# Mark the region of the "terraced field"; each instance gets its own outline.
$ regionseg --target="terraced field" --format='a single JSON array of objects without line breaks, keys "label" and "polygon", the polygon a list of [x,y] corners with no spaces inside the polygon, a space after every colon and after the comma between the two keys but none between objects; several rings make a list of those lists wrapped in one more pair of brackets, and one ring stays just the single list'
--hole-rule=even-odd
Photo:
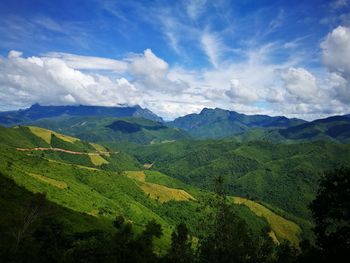
[{"label": "terraced field", "polygon": [[109,162],[99,155],[97,154],[98,155],[94,154],[89,154],[89,157],[92,163],[96,166],[100,166],[104,164],[108,164]]},{"label": "terraced field", "polygon": [[80,140],[80,139],[65,135],[49,130],[38,127],[32,126],[28,126],[28,127],[33,134],[41,138],[46,142],[49,144],[51,144],[51,139],[52,135],[54,135],[60,139],[67,142],[72,143],[73,143]]},{"label": "terraced field", "polygon": [[277,237],[277,239],[284,239],[289,241],[297,247],[299,243],[299,237],[301,233],[301,228],[297,224],[278,215],[259,203],[240,197],[232,197],[234,204],[242,204],[246,206],[257,215],[265,218],[271,227],[272,233],[269,234],[273,239],[274,233]]},{"label": "terraced field", "polygon": [[[128,177],[134,179],[139,182],[140,187],[149,197],[158,201],[162,203],[167,202],[172,200],[179,201],[183,201],[196,200],[193,196],[184,190],[169,187],[159,184],[155,183],[151,183],[146,181],[148,176],[146,176],[145,171],[126,171],[125,174]],[[159,173],[158,174],[164,177],[165,176]]]},{"label": "terraced field", "polygon": [[67,183],[66,183],[62,181],[56,180],[42,175],[33,173],[26,173],[30,176],[40,181],[44,182],[60,189],[67,189],[68,187]]}]

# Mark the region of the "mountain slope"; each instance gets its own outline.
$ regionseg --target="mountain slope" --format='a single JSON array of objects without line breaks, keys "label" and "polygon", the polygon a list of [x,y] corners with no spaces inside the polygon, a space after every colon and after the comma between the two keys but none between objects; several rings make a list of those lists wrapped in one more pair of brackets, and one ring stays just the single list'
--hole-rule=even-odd
[{"label": "mountain slope", "polygon": [[[164,237],[158,241],[158,247],[164,252],[170,241],[170,235],[173,227],[180,222],[185,222],[194,234],[202,216],[201,211],[202,201],[211,197],[212,193],[199,190],[158,172],[147,171],[125,164],[122,172],[112,168],[108,165],[118,166],[124,159],[115,159],[114,155],[119,156],[122,152],[114,153],[110,152],[108,157],[102,150],[107,148],[102,146],[70,138],[70,142],[59,139],[65,137],[52,131],[39,129],[40,133],[32,127],[0,128],[0,175],[5,178],[9,178],[19,185],[31,192],[45,192],[48,199],[58,205],[84,215],[97,218],[99,222],[110,224],[116,215],[122,215],[133,223],[136,229],[141,228],[150,220],[154,219],[161,224],[164,232]],[[87,164],[79,158],[80,154],[66,153],[66,160],[57,154],[53,145],[59,141],[61,149],[66,150],[70,149],[79,150],[83,154],[97,153],[110,162],[106,165],[97,166],[92,163]],[[255,233],[260,233],[268,224],[265,219],[256,215],[246,207],[235,205],[234,208],[240,216],[245,218]],[[143,179],[133,178],[134,172],[126,172],[131,170],[143,175]],[[17,150],[17,147],[31,149],[28,151]],[[49,142],[47,133],[52,134]]]},{"label": "mountain slope", "polygon": [[232,137],[239,141],[243,141],[264,140],[273,142],[277,143],[282,142],[301,142],[305,141],[326,140],[338,142],[343,143],[350,143],[350,118],[343,116],[334,116],[328,118],[315,120],[311,122],[302,124],[287,128],[283,129],[252,129],[243,133],[235,135],[236,136]]},{"label": "mountain slope", "polygon": [[156,122],[142,118],[128,117],[130,118],[94,117],[60,117],[56,118],[40,119],[30,124],[46,128],[77,137],[84,140],[96,142],[118,142],[125,141],[142,144],[159,143],[177,140],[190,139],[191,137],[185,132],[176,128],[168,127],[159,122]]},{"label": "mountain slope", "polygon": [[25,122],[34,121],[43,118],[49,118],[63,116],[91,116],[114,117],[140,117],[151,120],[156,121],[162,122],[162,118],[159,117],[149,110],[148,109],[144,109],[139,106],[135,106],[131,107],[127,106],[123,107],[115,107],[93,106],[86,106],[82,105],[76,106],[42,106],[38,104],[34,104],[29,108],[23,110],[3,112],[0,112],[0,124],[8,126],[19,124]]},{"label": "mountain slope", "polygon": [[209,109],[205,108],[198,114],[191,114],[178,118],[171,122],[167,123],[170,127],[176,127],[184,130],[190,133],[195,138],[214,138],[214,139],[227,137],[236,134],[243,132],[255,127],[272,128],[289,127],[306,122],[299,119],[289,119],[285,117],[272,117],[264,115],[248,115],[242,114],[232,111],[225,110],[217,108],[215,109]]},{"label": "mountain slope", "polygon": [[220,175],[224,177],[227,187],[228,194],[242,196],[248,196],[256,200],[262,201],[284,210],[293,215],[307,220],[311,218],[308,203],[313,199],[318,186],[318,180],[324,171],[342,165],[350,166],[350,145],[337,144],[323,141],[295,144],[274,144],[266,142],[258,142],[238,143],[234,141],[204,141],[176,142],[162,145],[140,146],[128,146],[123,149],[136,157],[142,163],[153,163],[152,170],[157,170],[184,182],[205,189],[212,189],[212,183],[215,177]]}]

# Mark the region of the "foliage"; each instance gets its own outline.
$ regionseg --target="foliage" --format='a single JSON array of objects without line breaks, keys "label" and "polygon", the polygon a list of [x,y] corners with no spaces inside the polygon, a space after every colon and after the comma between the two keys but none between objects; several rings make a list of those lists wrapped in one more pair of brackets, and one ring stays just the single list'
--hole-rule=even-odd
[{"label": "foliage", "polygon": [[341,262],[345,262],[345,258],[349,256],[350,246],[350,190],[350,168],[342,167],[329,172],[322,178],[316,198],[310,205],[316,225],[314,230],[316,235],[316,243],[321,249],[326,261]]},{"label": "foliage", "polygon": [[165,126],[161,123],[138,117],[125,117],[121,118],[111,117],[97,117],[92,116],[88,117],[64,117],[44,119],[32,122],[30,124],[73,136],[91,142],[122,142],[124,141],[142,144],[159,143],[165,143],[169,141],[187,139],[191,138],[186,132],[178,129]]}]

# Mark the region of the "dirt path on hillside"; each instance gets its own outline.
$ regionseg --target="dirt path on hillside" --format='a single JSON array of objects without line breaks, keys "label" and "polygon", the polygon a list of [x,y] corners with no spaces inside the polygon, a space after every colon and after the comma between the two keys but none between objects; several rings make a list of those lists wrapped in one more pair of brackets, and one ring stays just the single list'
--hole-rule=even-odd
[{"label": "dirt path on hillside", "polygon": [[58,148],[50,148],[40,147],[36,147],[34,148],[16,148],[16,150],[21,151],[56,151],[63,152],[71,154],[80,155],[98,155],[103,154],[120,153],[118,152],[101,152],[103,151],[90,153],[84,152],[78,152],[64,149]]}]

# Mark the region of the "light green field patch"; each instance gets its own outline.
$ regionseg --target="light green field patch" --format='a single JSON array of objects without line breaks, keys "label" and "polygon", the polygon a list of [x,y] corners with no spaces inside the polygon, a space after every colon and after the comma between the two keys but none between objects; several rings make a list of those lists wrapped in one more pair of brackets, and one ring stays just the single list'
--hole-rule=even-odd
[{"label": "light green field patch", "polygon": [[96,149],[96,151],[100,152],[105,155],[109,157],[110,155],[106,148],[99,144],[94,143],[90,143],[90,145]]},{"label": "light green field patch", "polygon": [[99,171],[101,170],[93,167],[90,167],[82,165],[79,165],[71,164],[59,161],[51,159],[48,159],[44,158],[50,162],[58,163],[63,165],[70,166],[79,167],[77,168],[85,169],[93,171]]},{"label": "light green field patch", "polygon": [[66,189],[68,187],[67,183],[50,178],[47,177],[39,174],[31,173],[25,173],[32,177],[40,181],[44,182],[61,189]]},{"label": "light green field patch", "polygon": [[195,200],[195,198],[185,191],[180,189],[170,188],[162,185],[143,182],[140,187],[147,194],[149,194],[150,198],[154,199],[162,203],[167,202],[172,200],[179,201],[184,201]]},{"label": "light green field patch", "polygon": [[154,163],[146,163],[142,166],[146,169],[148,169],[152,168],[152,167]]},{"label": "light green field patch", "polygon": [[46,142],[49,144],[51,144],[51,138],[52,134],[53,134],[60,139],[67,142],[72,143],[73,143],[80,140],[79,139],[73,137],[60,134],[50,130],[45,129],[38,127],[32,126],[28,126],[28,127],[33,134],[41,138]]},{"label": "light green field patch", "polygon": [[301,228],[297,224],[278,215],[259,203],[244,198],[238,197],[233,197],[234,204],[241,204],[245,205],[253,212],[258,216],[263,217],[266,219],[275,235],[278,239],[282,239],[290,241],[293,245],[298,246],[299,244],[299,235],[301,232]]},{"label": "light green field patch", "polygon": [[279,244],[280,244],[280,243],[276,236],[275,232],[271,230],[268,234],[273,241],[274,243]]},{"label": "light green field patch", "polygon": [[95,154],[89,154],[89,157],[92,163],[96,166],[100,166],[104,164],[106,164],[110,163],[99,155]]},{"label": "light green field patch", "polygon": [[138,181],[145,182],[146,176],[144,172],[145,171],[126,171],[124,172],[127,177],[134,179]]}]

